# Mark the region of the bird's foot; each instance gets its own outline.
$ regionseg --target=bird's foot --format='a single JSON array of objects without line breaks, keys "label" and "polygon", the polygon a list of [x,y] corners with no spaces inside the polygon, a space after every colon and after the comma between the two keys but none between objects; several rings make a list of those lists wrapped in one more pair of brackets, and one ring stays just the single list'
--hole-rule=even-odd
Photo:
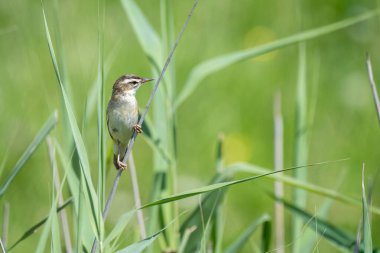
[{"label": "bird's foot", "polygon": [[141,125],[136,124],[133,126],[133,130],[137,133],[138,133],[138,134],[143,132],[142,129]]},{"label": "bird's foot", "polygon": [[125,170],[127,168],[127,164],[123,163],[120,159],[120,155],[114,155],[114,157],[113,162],[116,169],[118,170],[122,169],[120,170]]},{"label": "bird's foot", "polygon": [[123,163],[122,161],[118,160],[117,163],[117,169],[120,170],[121,169],[122,170],[126,170],[127,168],[127,164]]}]

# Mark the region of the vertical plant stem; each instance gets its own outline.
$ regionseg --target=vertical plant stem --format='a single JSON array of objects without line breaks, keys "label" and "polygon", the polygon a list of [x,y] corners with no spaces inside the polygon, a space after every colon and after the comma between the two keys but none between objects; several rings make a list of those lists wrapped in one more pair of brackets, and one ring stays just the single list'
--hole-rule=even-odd
[{"label": "vertical plant stem", "polygon": [[[64,200],[63,199],[62,194],[58,194],[61,192],[61,187],[58,169],[55,153],[55,147],[52,140],[48,137],[47,140],[49,157],[51,166],[53,170],[54,180],[54,186],[58,196],[58,203],[60,207],[64,204]],[[68,224],[67,215],[65,210],[63,210],[59,213],[62,225],[62,229],[65,245],[66,251],[67,253],[71,253],[72,251],[72,246],[69,227]]]},{"label": "vertical plant stem", "polygon": [[380,124],[380,103],[376,86],[373,75],[371,60],[369,55],[367,55],[367,66],[369,79],[372,91],[373,96],[376,109],[377,113],[377,116]]},{"label": "vertical plant stem", "polygon": [[146,232],[144,219],[143,215],[143,211],[140,209],[141,205],[141,200],[139,190],[136,168],[134,160],[132,153],[131,154],[129,160],[129,169],[132,186],[133,190],[133,194],[135,203],[135,207],[137,210],[137,216],[139,228],[140,235],[140,239],[142,240],[146,238]]},{"label": "vertical plant stem", "polygon": [[1,239],[5,248],[6,248],[8,236],[9,220],[10,203],[6,202],[3,207],[3,217],[2,230],[2,234]]},{"label": "vertical plant stem", "polygon": [[4,243],[3,244],[2,240],[0,240],[0,247],[3,253],[7,253],[7,251],[6,251]]},{"label": "vertical plant stem", "polygon": [[98,114],[97,118],[98,136],[98,157],[99,161],[98,168],[98,185],[99,207],[101,211],[104,203],[105,195],[105,190],[104,192],[105,184],[106,159],[105,154],[105,142],[104,111],[104,32],[103,34],[104,26],[104,0],[98,0],[98,50],[98,74],[97,81],[98,91],[97,106]]},{"label": "vertical plant stem", "polygon": [[[105,140],[105,119],[104,111],[105,113],[104,104],[104,17],[105,15],[104,0],[98,0],[98,66],[97,89],[97,119],[98,141],[98,195],[97,193],[98,201],[98,210],[97,214],[98,216],[98,220],[101,220],[102,212],[104,206],[105,194],[106,168]],[[100,233],[99,235],[100,245],[103,245],[102,240],[103,242],[104,223],[101,223]],[[102,252],[102,248],[99,250]]]},{"label": "vertical plant stem", "polygon": [[[273,110],[274,118],[274,162],[276,171],[283,170],[283,120],[281,110],[281,94],[279,91],[275,93],[274,100]],[[280,253],[284,253],[285,238],[284,221],[284,208],[283,203],[275,200],[275,216],[276,252]],[[274,181],[274,189],[275,197],[281,199],[283,198],[284,192],[283,183],[279,181]]]},{"label": "vertical plant stem", "polygon": [[[295,149],[294,166],[300,166],[307,163],[308,148],[307,133],[307,98],[306,75],[306,43],[302,41],[299,45],[299,57],[298,76],[296,96],[296,122],[295,145]],[[293,252],[298,253],[301,245],[301,240],[299,240],[300,231],[302,230],[303,222],[301,219],[295,218],[293,222],[293,240],[295,240]],[[303,209],[306,204],[306,191],[299,189],[294,189],[294,200],[295,205]],[[295,175],[296,179],[303,181],[307,180],[307,170],[295,170]]]}]

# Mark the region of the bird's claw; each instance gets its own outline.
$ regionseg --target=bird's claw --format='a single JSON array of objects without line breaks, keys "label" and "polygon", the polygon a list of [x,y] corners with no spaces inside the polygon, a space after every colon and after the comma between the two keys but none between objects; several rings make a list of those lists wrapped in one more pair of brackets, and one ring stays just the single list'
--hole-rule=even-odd
[{"label": "bird's claw", "polygon": [[121,170],[119,169],[123,170],[126,170],[127,166],[128,165],[122,162],[123,161],[118,160],[117,163],[118,168],[116,169]]},{"label": "bird's claw", "polygon": [[137,134],[138,132],[138,134],[143,132],[142,129],[141,125],[137,124],[136,123],[133,127],[133,129]]}]

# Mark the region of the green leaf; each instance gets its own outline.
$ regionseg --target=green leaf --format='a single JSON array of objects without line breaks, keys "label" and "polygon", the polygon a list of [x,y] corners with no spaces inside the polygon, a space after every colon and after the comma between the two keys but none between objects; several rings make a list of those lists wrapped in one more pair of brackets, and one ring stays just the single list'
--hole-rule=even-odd
[{"label": "green leaf", "polygon": [[44,8],[43,3],[41,2],[47,42],[56,76],[60,87],[65,107],[71,130],[74,140],[77,152],[80,160],[81,168],[84,178],[85,184],[83,184],[83,190],[85,194],[86,199],[90,206],[91,216],[91,224],[95,233],[96,237],[102,237],[103,231],[103,223],[101,214],[99,209],[98,200],[95,189],[92,182],[88,157],[86,149],[78,126],[70,100],[66,92],[59,70],[54,50],[52,43],[47,21]]},{"label": "green leaf", "polygon": [[[357,199],[337,192],[337,191],[325,188],[306,182],[298,180],[292,177],[273,173],[273,171],[262,167],[245,163],[238,163],[227,167],[226,171],[230,170],[229,173],[236,172],[247,172],[255,174],[262,174],[262,176],[267,176],[267,178],[284,182],[286,184],[300,188],[319,195],[327,197],[352,205],[356,206],[361,207],[362,205],[361,201]],[[373,206],[370,209],[372,213],[380,215],[380,208]],[[307,166],[314,166],[327,164],[332,162],[323,162],[312,164]],[[299,168],[306,167],[306,166],[302,166],[298,167],[294,167],[286,170],[288,170]],[[339,161],[344,161],[342,160],[336,160]]]},{"label": "green leaf", "polygon": [[174,160],[162,146],[160,138],[156,137],[158,136],[155,130],[149,117],[147,115],[142,126],[143,134],[142,136],[149,146],[167,162],[165,163],[170,163]]},{"label": "green leaf", "polygon": [[373,251],[372,241],[371,228],[370,213],[368,207],[367,198],[365,189],[364,176],[364,167],[363,165],[362,174],[362,193],[363,213],[363,234],[364,252],[367,253],[372,253]]},{"label": "green leaf", "polygon": [[[306,76],[307,68],[306,64],[307,60],[306,55],[306,43],[302,41],[299,45],[299,55],[298,72],[296,94],[296,102],[295,109],[296,113],[295,117],[295,121],[294,154],[295,154],[294,161],[294,166],[298,166],[303,164],[307,164],[309,144],[308,143],[308,135],[310,126],[308,126],[308,116],[307,89]],[[302,227],[302,221],[296,218],[292,220],[292,234],[294,242],[293,247],[293,253],[299,253],[302,241],[303,240],[298,240]],[[296,205],[303,209],[306,206],[307,192],[299,188],[293,189],[294,201]],[[294,177],[298,180],[303,181],[307,181],[307,170],[296,170],[294,173]]]},{"label": "green leaf", "polygon": [[271,234],[271,219],[269,215],[268,214],[264,214],[258,218],[228,247],[224,252],[225,253],[236,253],[240,252],[243,247],[247,242],[254,232],[261,226],[263,227],[261,245],[262,252],[266,252],[269,250]]},{"label": "green leaf", "polygon": [[223,55],[207,60],[194,67],[185,83],[184,87],[178,96],[175,102],[175,108],[179,107],[194,91],[200,84],[203,79],[212,74],[234,64],[281,48],[286,46],[316,38],[348,27],[372,18],[380,14],[380,10],[378,9],[373,11],[369,11],[355,17],[348,18],[338,22],[299,33],[257,47]]},{"label": "green leaf", "polygon": [[0,247],[3,253],[7,253],[7,252],[1,239],[0,240]]},{"label": "green leaf", "polygon": [[133,210],[123,214],[123,215],[119,217],[118,222],[117,220],[116,225],[105,239],[104,243],[105,245],[105,247],[109,244],[116,238],[122,235],[122,233],[125,228],[130,221],[133,216],[136,212],[137,211]]},{"label": "green leaf", "polygon": [[[29,229],[14,243],[8,248],[8,251],[10,251],[21,242],[26,239],[32,235],[37,232],[37,231],[41,226],[45,224],[49,217],[48,215],[47,217],[46,217],[34,225]],[[67,200],[66,200],[63,205],[62,205],[56,209],[56,212],[59,212],[65,208],[70,204],[72,203],[72,199],[71,198]]]},{"label": "green leaf", "polygon": [[32,155],[37,148],[45,139],[53,128],[56,126],[58,117],[56,112],[54,112],[49,118],[31,143],[25,151],[17,162],[13,169],[12,168],[11,173],[5,181],[0,188],[0,197],[3,196],[9,186],[19,172]]},{"label": "green leaf", "polygon": [[282,199],[276,198],[279,201],[283,203],[285,207],[291,211],[293,215],[302,219],[310,228],[315,230],[321,235],[337,246],[342,247],[347,249],[351,249],[355,244],[355,240],[356,242],[355,236],[351,235],[340,229],[334,225],[311,214]]},{"label": "green leaf", "polygon": [[[153,206],[160,205],[171,202],[190,197],[204,193],[210,192],[230,186],[254,180],[260,178],[269,176],[281,172],[293,170],[308,167],[326,164],[332,162],[323,162],[302,166],[296,167],[292,167],[284,170],[272,171],[249,165],[250,164],[236,164],[225,169],[227,174],[233,172],[232,169],[237,170],[247,170],[251,172],[258,168],[264,173],[257,176],[253,176],[237,180],[226,182],[221,183],[217,183],[202,187],[187,191],[164,198],[145,205],[140,208],[145,208]],[[335,197],[350,203],[354,203],[358,204],[356,200],[349,197],[343,196],[320,187],[309,187],[308,188],[309,184],[301,184],[301,182],[298,182],[295,184],[304,186],[306,190],[307,189],[318,190],[319,193],[323,193],[327,195],[332,195]],[[284,181],[285,176],[281,176],[277,175],[276,177],[272,176],[273,179]],[[296,180],[289,177],[288,178],[287,182],[296,182]],[[380,210],[374,209],[373,210],[380,214]],[[228,171],[229,168],[232,171]]]},{"label": "green leaf", "polygon": [[[189,228],[196,227],[196,230],[190,234],[188,242],[185,248],[184,252],[194,252],[200,249],[201,245],[202,239],[205,233],[204,228],[204,223],[206,220],[208,225],[209,223],[208,221],[214,218],[216,208],[218,208],[222,203],[226,188],[220,191],[210,192],[200,201],[200,205],[195,208],[189,216],[183,223],[180,229],[181,238]],[[212,179],[211,184],[215,184],[226,181],[230,179],[230,177],[223,175],[218,174]]]},{"label": "green leaf", "polygon": [[[105,125],[104,88],[104,34],[105,4],[104,0],[98,0],[98,66],[97,85],[98,89],[97,110],[98,114],[97,115],[98,144],[98,185],[97,198],[98,210],[94,213],[98,216],[97,220],[100,221],[102,220],[102,212],[105,200],[106,169],[106,153],[105,151],[106,147],[105,134],[106,132]],[[101,248],[103,244],[104,230],[104,225],[102,221],[100,225],[99,242]],[[90,192],[92,190],[90,187]]]},{"label": "green leaf", "polygon": [[160,231],[152,236],[138,242],[128,246],[128,247],[125,248],[116,252],[117,253],[139,253],[141,252],[149,246],[156,240],[158,236],[163,230]]},{"label": "green leaf", "polygon": [[142,12],[134,0],[121,0],[122,4],[125,11],[126,12],[133,29],[142,48],[145,53],[150,60],[153,65],[158,69],[161,64],[162,60],[162,56],[161,51],[162,48],[160,39],[156,32],[152,26]]}]

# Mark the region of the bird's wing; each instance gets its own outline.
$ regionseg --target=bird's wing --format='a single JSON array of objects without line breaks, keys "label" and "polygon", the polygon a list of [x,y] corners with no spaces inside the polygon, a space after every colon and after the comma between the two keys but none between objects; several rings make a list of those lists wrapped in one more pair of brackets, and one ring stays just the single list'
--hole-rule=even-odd
[{"label": "bird's wing", "polygon": [[110,137],[113,138],[111,139],[115,141],[112,135],[109,124],[108,107],[107,110],[106,117],[107,127]]}]

